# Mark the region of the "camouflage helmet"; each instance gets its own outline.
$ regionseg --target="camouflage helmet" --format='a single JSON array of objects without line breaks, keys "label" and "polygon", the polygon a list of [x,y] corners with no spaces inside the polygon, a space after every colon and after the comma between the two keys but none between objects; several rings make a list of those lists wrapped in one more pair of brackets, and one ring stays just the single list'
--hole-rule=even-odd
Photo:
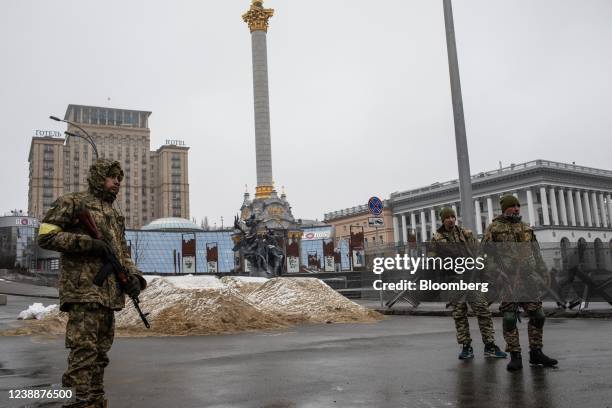
[{"label": "camouflage helmet", "polygon": [[442,221],[444,221],[446,218],[453,217],[457,218],[456,217],[455,211],[452,208],[448,207],[443,207],[439,212],[439,216]]},{"label": "camouflage helmet", "polygon": [[500,205],[502,212],[505,212],[509,207],[518,206],[520,207],[520,203],[518,199],[513,195],[512,194],[508,194],[501,197],[500,198]]},{"label": "camouflage helmet", "polygon": [[87,180],[90,192],[95,195],[111,202],[116,198],[116,194],[105,190],[104,188],[105,184],[105,179],[108,177],[118,177],[119,181],[123,181],[124,173],[119,162],[117,161],[101,158],[103,159],[98,159],[90,166],[89,173]]}]

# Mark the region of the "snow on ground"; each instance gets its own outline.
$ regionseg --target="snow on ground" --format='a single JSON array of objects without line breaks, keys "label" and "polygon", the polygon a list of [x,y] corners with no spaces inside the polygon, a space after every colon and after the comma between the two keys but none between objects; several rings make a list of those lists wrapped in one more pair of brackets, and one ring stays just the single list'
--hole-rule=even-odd
[{"label": "snow on ground", "polygon": [[163,278],[174,286],[181,289],[221,289],[226,286],[216,276],[204,275],[200,275],[196,276],[192,275],[188,275],[184,276],[172,276]]},{"label": "snow on ground", "polygon": [[35,303],[31,305],[25,310],[20,312],[18,316],[18,320],[26,320],[35,319],[39,320],[43,318],[47,314],[57,309],[58,305],[56,304],[50,305],[46,307],[41,303]]},{"label": "snow on ground", "polygon": [[[275,329],[303,323],[372,322],[383,318],[377,313],[369,310],[347,299],[316,278],[266,278],[230,276],[219,278],[214,276],[189,275],[185,276],[146,276],[149,286],[140,294],[140,307],[147,315],[152,329],[146,329],[135,310],[130,299],[126,298],[126,307],[115,315],[118,336],[167,335],[198,335],[232,333],[250,330]],[[62,328],[67,318],[67,314],[54,309],[39,322],[32,323],[32,332],[50,333]],[[33,334],[21,329],[18,334]]]},{"label": "snow on ground", "polygon": [[277,314],[284,315],[314,323],[331,322],[339,321],[341,322],[369,320],[372,316],[371,312],[363,307],[349,300],[331,288],[321,280],[314,278],[275,278],[265,283],[248,295],[248,300],[254,305],[260,308]]}]

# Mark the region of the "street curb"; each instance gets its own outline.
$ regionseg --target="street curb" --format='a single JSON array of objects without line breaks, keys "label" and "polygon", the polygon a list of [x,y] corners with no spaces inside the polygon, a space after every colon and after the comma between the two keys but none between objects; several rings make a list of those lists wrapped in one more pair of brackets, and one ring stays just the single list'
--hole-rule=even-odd
[{"label": "street curb", "polygon": [[[546,317],[557,318],[601,318],[605,319],[612,318],[612,310],[609,311],[605,310],[568,311],[560,310],[545,310]],[[375,308],[374,310],[384,315],[422,316],[430,317],[434,316],[445,317],[451,317],[453,313],[449,310],[429,310],[407,309],[387,309]],[[495,317],[503,317],[500,311],[492,311],[492,315]],[[467,314],[470,318],[476,316],[471,312]],[[525,313],[521,313],[522,318],[528,318]]]},{"label": "street curb", "polygon": [[37,298],[55,299],[59,299],[59,296],[44,295],[24,294],[16,293],[4,292],[0,292],[0,294],[2,294],[12,296],[28,297]]}]

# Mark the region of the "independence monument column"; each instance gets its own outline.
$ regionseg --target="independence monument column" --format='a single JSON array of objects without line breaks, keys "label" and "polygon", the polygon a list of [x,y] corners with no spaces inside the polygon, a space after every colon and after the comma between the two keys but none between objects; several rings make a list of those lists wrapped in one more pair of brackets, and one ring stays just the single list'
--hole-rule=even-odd
[{"label": "independence monument column", "polygon": [[254,101],[255,127],[257,184],[255,198],[265,199],[270,197],[274,189],[273,185],[270,128],[269,99],[268,82],[266,36],[268,25],[268,20],[274,13],[274,9],[264,9],[262,0],[253,0],[249,10],[241,17],[248,25],[251,32],[252,44],[252,54]]}]

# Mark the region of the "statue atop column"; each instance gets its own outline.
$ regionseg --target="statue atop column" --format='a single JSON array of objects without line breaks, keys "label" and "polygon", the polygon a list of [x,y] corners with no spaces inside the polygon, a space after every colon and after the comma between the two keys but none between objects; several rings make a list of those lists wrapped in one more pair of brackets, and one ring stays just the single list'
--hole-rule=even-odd
[{"label": "statue atop column", "polygon": [[[257,274],[262,271],[268,274],[279,274],[286,270],[290,272],[299,272],[299,251],[294,250],[301,237],[301,232],[291,212],[291,208],[284,193],[279,197],[274,186],[272,167],[272,151],[271,140],[266,38],[268,27],[268,20],[274,15],[274,10],[264,8],[262,0],[253,0],[248,11],[241,16],[250,29],[252,46],[253,84],[255,130],[255,155],[257,184],[255,188],[255,197],[251,200],[247,191],[240,209],[240,218],[235,221],[234,249],[242,259],[248,261],[248,266]],[[291,267],[285,266],[285,258],[290,262]]]},{"label": "statue atop column", "polygon": [[242,15],[243,20],[247,23],[251,31],[252,32],[258,30],[267,31],[269,18],[273,16],[275,10],[271,9],[263,9],[263,0],[253,0],[251,4],[250,8],[246,13]]}]

